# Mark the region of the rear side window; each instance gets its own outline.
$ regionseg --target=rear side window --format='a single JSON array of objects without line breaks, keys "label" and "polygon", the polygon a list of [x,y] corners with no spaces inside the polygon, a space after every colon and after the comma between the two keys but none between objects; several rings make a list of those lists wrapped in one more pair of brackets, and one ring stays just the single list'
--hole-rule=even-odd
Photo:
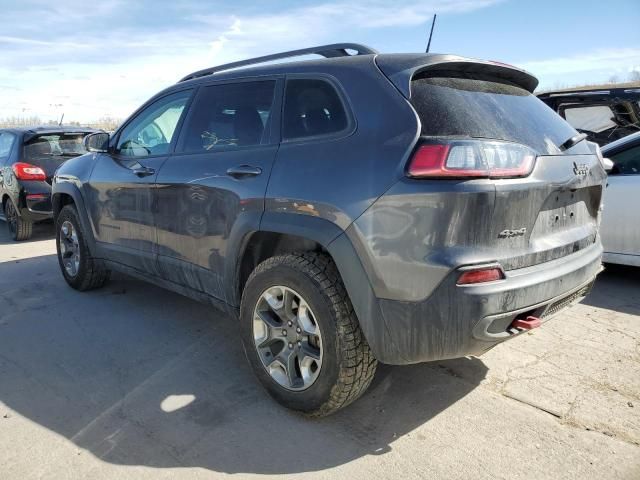
[{"label": "rear side window", "polygon": [[7,132],[0,132],[0,164],[4,164],[9,156],[15,140],[15,135],[11,133]]},{"label": "rear side window", "polygon": [[[457,73],[444,76],[434,76],[412,80],[411,102],[419,115],[422,125],[422,135],[438,137],[442,136],[484,138],[510,141],[529,146],[541,154],[560,154],[558,146],[578,134],[570,125],[543,102],[523,88],[491,79],[481,78],[461,78]],[[589,153],[588,144],[580,141],[570,153]]]},{"label": "rear side window", "polygon": [[293,79],[287,81],[285,98],[283,128],[283,139],[289,140],[322,135],[333,134],[344,131],[348,125],[348,118],[343,104],[335,88],[328,81],[316,79]]},{"label": "rear side window", "polygon": [[210,86],[202,89],[196,99],[192,108],[192,113],[185,124],[181,150],[185,152],[204,152],[224,148],[251,146],[269,143],[269,128],[275,88],[275,81],[254,81]]}]

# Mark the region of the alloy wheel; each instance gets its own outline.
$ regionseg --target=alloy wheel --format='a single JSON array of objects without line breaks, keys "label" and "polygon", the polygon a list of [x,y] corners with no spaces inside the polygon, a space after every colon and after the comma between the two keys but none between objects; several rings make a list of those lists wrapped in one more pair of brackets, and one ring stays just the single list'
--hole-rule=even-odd
[{"label": "alloy wheel", "polygon": [[301,295],[292,289],[284,286],[273,286],[264,291],[257,301],[253,317],[253,335],[256,348],[263,365],[272,378],[283,387],[289,390],[299,391],[309,388],[317,379],[321,369],[323,352],[321,334],[316,318],[309,305]]},{"label": "alloy wheel", "polygon": [[77,232],[72,223],[67,220],[61,225],[59,239],[60,253],[63,265],[68,275],[72,277],[76,276],[79,270],[80,260],[80,250]]}]

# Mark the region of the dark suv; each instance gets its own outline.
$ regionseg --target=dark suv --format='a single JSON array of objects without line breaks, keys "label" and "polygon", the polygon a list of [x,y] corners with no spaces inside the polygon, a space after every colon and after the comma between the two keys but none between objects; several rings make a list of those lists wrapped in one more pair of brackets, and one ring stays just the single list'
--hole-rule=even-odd
[{"label": "dark suv", "polygon": [[[327,415],[359,397],[371,382],[377,363],[403,364],[481,354],[504,340],[535,327],[585,295],[601,268],[601,245],[597,230],[605,173],[599,150],[532,94],[538,81],[526,72],[504,64],[436,54],[380,54],[359,44],[339,44],[278,54],[196,72],[149,100],[111,136],[101,133],[87,137],[86,145],[93,153],[69,161],[57,171],[53,186],[59,263],[65,279],[74,289],[85,290],[104,285],[110,270],[125,272],[220,307],[238,317],[246,353],[256,375],[272,396],[286,406],[314,415]],[[320,54],[324,59],[248,67],[254,64],[310,53]]]},{"label": "dark suv", "polygon": [[43,127],[28,127],[5,129],[0,129],[0,197],[3,216],[8,225],[13,239],[18,241],[30,239],[32,232],[32,227],[34,223],[52,218],[51,191],[51,183],[54,172],[62,163],[70,158],[82,155],[86,152],[83,142],[83,137],[97,130],[62,126],[45,126]]}]

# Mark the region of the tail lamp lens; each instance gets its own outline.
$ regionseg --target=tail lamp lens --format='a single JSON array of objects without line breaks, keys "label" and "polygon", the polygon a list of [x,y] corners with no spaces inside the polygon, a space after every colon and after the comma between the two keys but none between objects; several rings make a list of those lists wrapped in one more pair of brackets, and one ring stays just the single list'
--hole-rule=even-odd
[{"label": "tail lamp lens", "polygon": [[424,144],[420,146],[414,155],[408,167],[408,175],[412,177],[453,178],[473,177],[478,178],[502,178],[523,177],[530,174],[537,156],[533,150],[523,145],[508,142],[476,140],[467,140],[438,144]]},{"label": "tail lamp lens", "polygon": [[459,278],[457,282],[458,285],[465,285],[482,283],[500,280],[505,278],[503,271],[499,268],[486,268],[475,270],[465,271]]},{"label": "tail lamp lens", "polygon": [[39,180],[43,181],[46,180],[46,174],[42,168],[27,163],[21,162],[13,164],[12,168],[15,175],[19,180]]}]

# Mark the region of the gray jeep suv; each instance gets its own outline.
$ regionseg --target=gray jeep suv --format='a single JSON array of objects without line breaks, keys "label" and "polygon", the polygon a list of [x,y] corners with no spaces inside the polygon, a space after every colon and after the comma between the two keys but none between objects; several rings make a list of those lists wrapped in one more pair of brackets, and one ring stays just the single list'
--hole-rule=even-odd
[{"label": "gray jeep suv", "polygon": [[[600,151],[531,93],[538,81],[526,72],[505,64],[437,54],[382,54],[358,44],[337,44],[267,56],[195,72],[149,100],[111,136],[99,132],[84,139],[90,153],[67,162],[57,171],[52,188],[59,263],[66,282],[80,291],[103,286],[112,270],[128,273],[219,307],[239,319],[245,352],[259,380],[272,396],[287,407],[318,416],[331,413],[357,399],[370,384],[378,362],[404,364],[481,354],[503,341],[535,327],[587,294],[602,264],[598,226],[602,193],[606,176]],[[264,64],[269,61],[310,54],[325,57],[317,60]]]}]

